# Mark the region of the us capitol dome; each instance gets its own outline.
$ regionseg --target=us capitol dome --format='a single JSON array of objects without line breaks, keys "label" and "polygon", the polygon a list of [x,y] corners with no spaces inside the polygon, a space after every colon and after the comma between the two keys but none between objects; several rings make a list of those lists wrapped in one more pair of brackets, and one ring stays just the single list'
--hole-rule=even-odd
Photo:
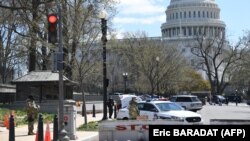
[{"label": "us capitol dome", "polygon": [[167,8],[166,13],[166,22],[162,24],[161,28],[162,36],[163,39],[170,40],[180,39],[180,37],[182,37],[181,39],[186,39],[191,38],[197,35],[202,32],[203,34],[204,32],[206,36],[213,36],[222,34],[225,32],[225,28],[226,26],[224,22],[220,20],[220,9],[216,3],[215,4],[215,0],[171,0],[170,4]]}]

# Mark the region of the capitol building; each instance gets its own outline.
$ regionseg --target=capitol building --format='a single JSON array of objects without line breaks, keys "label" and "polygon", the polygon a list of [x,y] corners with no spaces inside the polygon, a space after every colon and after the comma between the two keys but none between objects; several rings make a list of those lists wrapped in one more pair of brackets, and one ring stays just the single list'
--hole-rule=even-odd
[{"label": "capitol building", "polygon": [[[166,22],[162,24],[161,29],[162,35],[161,39],[166,43],[170,45],[172,44],[176,46],[181,49],[190,62],[193,67],[197,61],[197,57],[191,53],[191,47],[195,41],[196,38],[200,36],[204,38],[209,38],[222,37],[225,33],[225,29],[226,25],[220,18],[220,9],[214,0],[171,0],[169,5],[166,10]],[[205,79],[207,79],[206,72],[200,69],[195,68],[202,76]]]},{"label": "capitol building", "polygon": [[208,36],[213,36],[221,34],[225,31],[225,26],[226,26],[224,22],[220,20],[220,9],[216,3],[215,4],[215,0],[171,0],[170,4],[167,8],[166,13],[166,22],[162,24],[161,29],[162,33],[162,37],[168,39],[172,40],[173,39],[177,39],[180,37],[191,38],[202,32],[203,32]]}]

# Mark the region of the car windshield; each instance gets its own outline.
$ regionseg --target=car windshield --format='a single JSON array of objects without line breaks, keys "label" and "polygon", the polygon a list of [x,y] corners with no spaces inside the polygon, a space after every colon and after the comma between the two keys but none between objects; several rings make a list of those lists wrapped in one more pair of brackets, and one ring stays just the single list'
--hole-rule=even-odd
[{"label": "car windshield", "polygon": [[195,102],[200,101],[198,97],[191,97],[192,101]]},{"label": "car windshield", "polygon": [[218,95],[218,98],[223,99],[224,99],[224,97],[220,95]]},{"label": "car windshield", "polygon": [[175,110],[175,111],[179,110],[183,110],[183,108],[179,105],[175,103],[157,103],[156,105],[160,110],[161,111],[168,111]]}]

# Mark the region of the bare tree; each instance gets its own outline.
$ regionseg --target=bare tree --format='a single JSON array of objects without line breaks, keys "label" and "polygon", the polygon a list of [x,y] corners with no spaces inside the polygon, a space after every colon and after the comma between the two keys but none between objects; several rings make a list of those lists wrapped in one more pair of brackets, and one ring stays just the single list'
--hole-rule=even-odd
[{"label": "bare tree", "polygon": [[14,30],[17,25],[17,18],[14,11],[10,11],[6,9],[0,9],[0,12],[6,14],[2,14],[0,18],[0,79],[1,83],[7,83],[11,81],[14,77],[14,70],[19,72],[19,64],[23,63],[23,59],[25,55],[23,48],[23,47],[16,45],[19,41],[18,34],[16,34]]},{"label": "bare tree", "polygon": [[244,48],[239,48],[243,51],[241,52],[244,52],[242,58],[238,63],[236,67],[233,68],[231,72],[232,72],[232,79],[230,83],[232,87],[231,90],[236,90],[236,89],[245,96],[247,97],[246,94],[249,94],[249,90],[250,78],[249,80],[250,75],[249,71],[250,69],[249,67],[250,63],[249,58],[250,60],[250,49],[249,51],[250,43],[250,33],[248,30],[243,37],[239,38],[240,42],[242,43]]},{"label": "bare tree", "polygon": [[[14,22],[17,23],[12,28],[13,31],[21,38],[27,42],[30,42],[27,44],[26,42],[23,46],[27,47],[28,58],[27,56],[28,62],[28,71],[32,71],[36,70],[36,66],[41,66],[41,63],[43,63],[42,67],[43,71],[44,69],[48,69],[48,66],[46,66],[47,58],[49,58],[48,53],[46,48],[48,48],[46,39],[47,33],[45,29],[46,28],[45,24],[46,18],[47,13],[48,15],[48,10],[44,10],[48,8],[47,4],[52,2],[53,0],[42,1],[40,0],[28,0],[26,1],[18,0],[16,1],[6,1],[1,3],[0,6],[1,8],[6,9],[15,13],[15,18],[18,19]],[[37,56],[41,51],[41,55],[40,59],[44,59],[41,62]],[[43,44],[43,46],[41,50],[38,48],[38,44]],[[21,43],[20,41],[20,46],[22,46],[22,41]],[[49,8],[54,9],[49,6]]]},{"label": "bare tree", "polygon": [[221,94],[223,93],[231,78],[231,69],[235,67],[238,61],[242,58],[243,52],[244,45],[242,41],[240,41],[234,45],[229,45],[231,44],[227,41],[226,40],[224,32],[218,33],[214,36],[208,36],[206,33],[200,34],[197,33],[197,35],[194,40],[194,44],[191,47],[191,53],[197,57],[196,62],[197,68],[202,70],[206,72],[208,80],[209,80],[213,94],[218,93],[216,94]]},{"label": "bare tree", "polygon": [[[123,42],[122,46],[124,47],[123,51],[124,55],[123,62],[123,67],[131,72],[130,80],[131,78],[135,81],[134,83],[135,89],[139,90],[153,94],[156,93],[157,87],[159,87],[160,91],[164,92],[167,88],[165,87],[169,86],[169,82],[175,80],[183,67],[185,66],[185,62],[180,51],[176,47],[172,46],[166,46],[166,43],[165,43],[159,39],[154,39],[147,37],[145,33],[134,33],[136,34],[127,33],[126,37]],[[156,60],[157,57],[160,60]]]},{"label": "bare tree", "polygon": [[72,78],[72,72],[73,72],[72,68],[74,68],[75,64],[74,65],[75,59],[75,58],[71,56],[74,56],[76,55],[77,48],[82,45],[83,41],[86,44],[93,44],[98,40],[96,40],[101,30],[100,27],[100,21],[98,17],[98,13],[99,14],[101,10],[105,9],[111,14],[110,17],[111,19],[115,13],[115,11],[114,6],[116,2],[113,0],[95,1],[97,0],[74,0],[72,1],[62,0],[63,16],[62,21],[64,26],[63,27],[63,39],[64,45],[63,47],[65,63],[65,74],[68,78]]}]

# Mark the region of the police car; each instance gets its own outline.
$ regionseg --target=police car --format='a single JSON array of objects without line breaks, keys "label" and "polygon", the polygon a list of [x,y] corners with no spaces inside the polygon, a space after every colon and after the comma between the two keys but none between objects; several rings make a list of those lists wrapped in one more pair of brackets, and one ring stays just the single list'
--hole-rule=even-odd
[{"label": "police car", "polygon": [[[197,112],[188,111],[183,108],[178,104],[173,102],[167,101],[141,101],[143,102],[138,102],[138,108],[140,112],[140,116],[147,116],[148,118],[148,120],[159,119],[171,119],[181,121],[187,123],[195,123],[202,124],[203,122],[203,120],[200,114],[196,113]],[[117,115],[117,119],[121,119],[124,120],[129,119],[129,113],[128,108],[122,108],[124,109],[120,109]]]}]

